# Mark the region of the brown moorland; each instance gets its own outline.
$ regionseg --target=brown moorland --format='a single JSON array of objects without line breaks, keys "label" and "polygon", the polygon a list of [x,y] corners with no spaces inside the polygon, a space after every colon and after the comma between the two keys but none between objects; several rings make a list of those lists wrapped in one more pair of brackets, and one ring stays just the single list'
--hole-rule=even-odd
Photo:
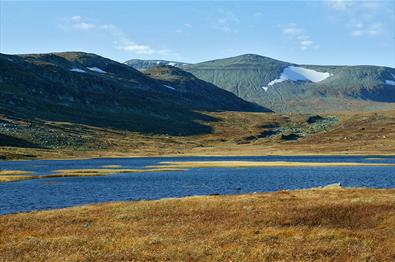
[{"label": "brown moorland", "polygon": [[[334,121],[311,123],[306,122],[312,114],[247,113],[243,112],[227,112],[203,113],[218,120],[217,121],[200,123],[212,127],[212,133],[188,136],[179,136],[144,134],[126,131],[101,128],[70,123],[56,122],[42,122],[32,123],[20,120],[0,118],[18,127],[18,130],[26,130],[17,134],[18,139],[32,143],[39,140],[28,127],[32,125],[39,125],[42,130],[51,130],[42,139],[50,144],[41,146],[32,147],[10,146],[0,146],[0,158],[7,159],[19,159],[34,158],[51,159],[101,157],[163,156],[194,155],[306,155],[328,154],[395,155],[395,110],[384,111],[357,113],[348,113],[342,112],[330,114],[321,114],[320,116]],[[290,134],[302,135],[296,140],[287,140]],[[48,134],[57,134],[57,137],[46,136]]]},{"label": "brown moorland", "polygon": [[5,261],[175,261],[342,261],[395,261],[395,190],[363,189],[312,189],[314,190],[286,191],[245,195],[194,197],[148,201],[109,203],[38,212],[14,214],[0,216],[0,260]]}]

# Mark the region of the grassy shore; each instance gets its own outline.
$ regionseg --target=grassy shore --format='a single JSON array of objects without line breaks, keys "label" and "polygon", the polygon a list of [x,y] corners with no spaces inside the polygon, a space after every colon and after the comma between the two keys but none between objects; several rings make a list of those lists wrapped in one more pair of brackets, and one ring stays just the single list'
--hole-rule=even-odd
[{"label": "grassy shore", "polygon": [[240,167],[245,168],[250,167],[337,167],[360,166],[395,166],[395,164],[387,163],[365,163],[343,162],[301,162],[279,161],[175,161],[171,162],[159,162],[163,165],[156,165],[151,167],[158,168],[221,168],[236,168]]},{"label": "grassy shore", "polygon": [[54,170],[55,174],[43,175],[33,175],[25,176],[25,174],[33,174],[29,171],[24,171],[6,170],[0,171],[0,182],[14,182],[24,180],[39,179],[48,178],[71,177],[79,177],[100,176],[104,176],[116,174],[127,173],[134,173],[157,172],[182,171],[187,170],[185,169],[175,167],[157,167],[159,168],[141,169],[110,169],[106,168],[98,169],[74,169]]},{"label": "grassy shore", "polygon": [[0,258],[4,261],[199,261],[270,261],[274,260],[291,261],[395,261],[395,190],[351,189],[335,189],[321,189],[229,196],[194,197],[148,201],[109,203],[56,210],[6,215],[0,217]]}]

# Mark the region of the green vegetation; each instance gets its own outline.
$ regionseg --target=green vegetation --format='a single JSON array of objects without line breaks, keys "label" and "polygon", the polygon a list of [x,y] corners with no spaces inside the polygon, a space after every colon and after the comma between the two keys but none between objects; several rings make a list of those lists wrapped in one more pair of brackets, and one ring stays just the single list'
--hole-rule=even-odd
[{"label": "green vegetation", "polygon": [[[200,86],[205,92],[195,89],[188,89],[187,93],[172,92],[160,82],[126,65],[92,54],[72,52],[20,56],[0,54],[0,69],[4,77],[0,84],[0,99],[5,102],[0,105],[0,113],[10,118],[34,121],[40,120],[72,123],[119,130],[139,132],[147,134],[180,135],[206,134],[211,132],[210,128],[198,122],[202,121],[213,121],[217,120],[196,111],[265,111],[260,107],[244,101],[236,96],[217,87],[199,80]],[[1,142],[5,146],[12,146],[23,144],[24,140],[12,141],[8,137],[9,141]],[[100,73],[89,70],[88,67],[98,67],[106,73]],[[182,84],[190,86],[187,79],[183,79]],[[85,72],[74,72],[70,70],[77,68]],[[35,126],[37,134],[41,131],[40,126]],[[25,146],[30,147],[38,146],[34,143]],[[48,132],[48,136],[57,135]],[[6,129],[8,123],[4,123]]]},{"label": "green vegetation", "polygon": [[395,74],[395,69],[391,68],[375,66],[323,66],[301,65],[302,67],[332,74],[332,76],[320,82],[315,83],[299,81],[295,82],[287,81],[279,83],[265,91],[262,87],[267,86],[269,82],[279,78],[284,68],[293,64],[257,55],[249,54],[182,66],[180,67],[201,79],[233,93],[247,101],[253,102],[277,112],[300,112],[304,113],[319,112],[350,111],[360,111],[386,109],[395,108],[394,102],[395,92],[393,86],[385,85],[385,80],[392,79]]}]

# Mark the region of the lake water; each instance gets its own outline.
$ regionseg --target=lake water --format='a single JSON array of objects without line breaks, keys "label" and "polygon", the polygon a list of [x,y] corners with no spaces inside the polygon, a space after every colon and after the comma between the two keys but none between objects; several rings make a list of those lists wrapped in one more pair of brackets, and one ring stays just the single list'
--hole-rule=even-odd
[{"label": "lake water", "polygon": [[[39,179],[5,183],[0,183],[0,214],[12,213],[36,210],[66,207],[100,202],[151,199],[157,199],[171,197],[180,197],[196,195],[225,194],[237,194],[309,188],[340,182],[343,186],[350,187],[395,188],[395,166],[357,166],[355,167],[278,167],[244,168],[197,168],[186,171],[179,171],[140,173],[127,173],[98,177],[74,177]],[[263,157],[199,157],[141,158],[94,159],[84,160],[45,160],[23,161],[0,161],[0,170],[21,170],[34,171],[36,175],[50,174],[55,169],[73,169],[100,168],[104,165],[120,165],[124,168],[143,168],[148,165],[155,165],[162,161],[214,161],[218,160],[261,161],[331,162],[395,163],[395,157],[378,157],[381,159],[368,159],[377,157],[341,156],[322,156],[318,157],[304,156],[267,156]]]}]

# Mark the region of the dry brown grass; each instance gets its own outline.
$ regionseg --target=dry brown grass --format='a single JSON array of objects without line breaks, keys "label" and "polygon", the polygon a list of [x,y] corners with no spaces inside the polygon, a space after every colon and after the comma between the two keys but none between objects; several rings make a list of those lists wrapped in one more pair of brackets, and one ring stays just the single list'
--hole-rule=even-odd
[{"label": "dry brown grass", "polygon": [[158,172],[179,171],[184,171],[187,169],[170,166],[170,167],[165,166],[161,166],[156,168],[142,169],[74,169],[56,170],[52,171],[55,172],[65,174],[71,174],[69,175],[76,174],[96,174],[98,175],[103,174],[107,174],[128,173],[135,173],[154,172]]},{"label": "dry brown grass", "polygon": [[29,180],[39,178],[39,176],[31,176],[13,175],[8,175],[6,176],[0,176],[0,183],[5,182],[13,182],[25,180]]},{"label": "dry brown grass", "polygon": [[46,123],[51,129],[63,132],[78,133],[88,141],[82,147],[76,148],[39,149],[34,148],[0,147],[0,157],[11,159],[31,158],[54,159],[98,157],[162,156],[197,155],[232,155],[236,156],[245,155],[338,155],[356,154],[361,155],[395,155],[395,110],[361,113],[337,113],[329,114],[338,116],[339,122],[326,130],[320,132],[308,134],[297,141],[284,141],[278,138],[260,138],[255,140],[245,141],[246,137],[257,137],[266,129],[262,127],[275,123],[282,127],[291,124],[297,127],[305,125],[307,117],[312,115],[265,113],[225,112],[204,113],[219,120],[214,122],[202,122],[202,124],[210,126],[214,131],[209,134],[189,136],[149,135],[117,130],[107,129],[68,123],[65,130],[64,123],[50,122]]},{"label": "dry brown grass", "polygon": [[0,170],[0,176],[5,175],[3,176],[16,175],[20,175],[30,174],[34,173],[30,171],[14,170]]},{"label": "dry brown grass", "polygon": [[41,212],[0,216],[0,258],[4,261],[200,261],[369,261],[395,261],[395,190],[345,189],[323,190],[285,191],[273,193],[231,196],[194,197],[153,201],[110,203]]},{"label": "dry brown grass", "polygon": [[179,168],[224,168],[247,167],[334,167],[345,166],[343,167],[352,166],[395,166],[395,164],[387,163],[364,163],[342,162],[299,162],[277,161],[176,161],[172,162],[159,162],[163,165],[151,166],[158,168],[158,167]]},{"label": "dry brown grass", "polygon": [[119,165],[104,165],[101,167],[106,168],[120,168],[123,166]]},{"label": "dry brown grass", "polygon": [[3,177],[0,173],[0,182],[15,182],[21,180],[37,179],[48,178],[71,177],[79,177],[100,176],[104,176],[117,174],[124,173],[133,173],[156,172],[183,171],[185,171],[185,168],[171,167],[157,167],[159,168],[141,169],[76,169],[58,170],[52,171],[56,173],[54,174],[45,175],[39,176],[17,176],[12,174],[29,174],[33,172],[25,171],[18,171],[14,173],[10,172],[4,172]]}]

